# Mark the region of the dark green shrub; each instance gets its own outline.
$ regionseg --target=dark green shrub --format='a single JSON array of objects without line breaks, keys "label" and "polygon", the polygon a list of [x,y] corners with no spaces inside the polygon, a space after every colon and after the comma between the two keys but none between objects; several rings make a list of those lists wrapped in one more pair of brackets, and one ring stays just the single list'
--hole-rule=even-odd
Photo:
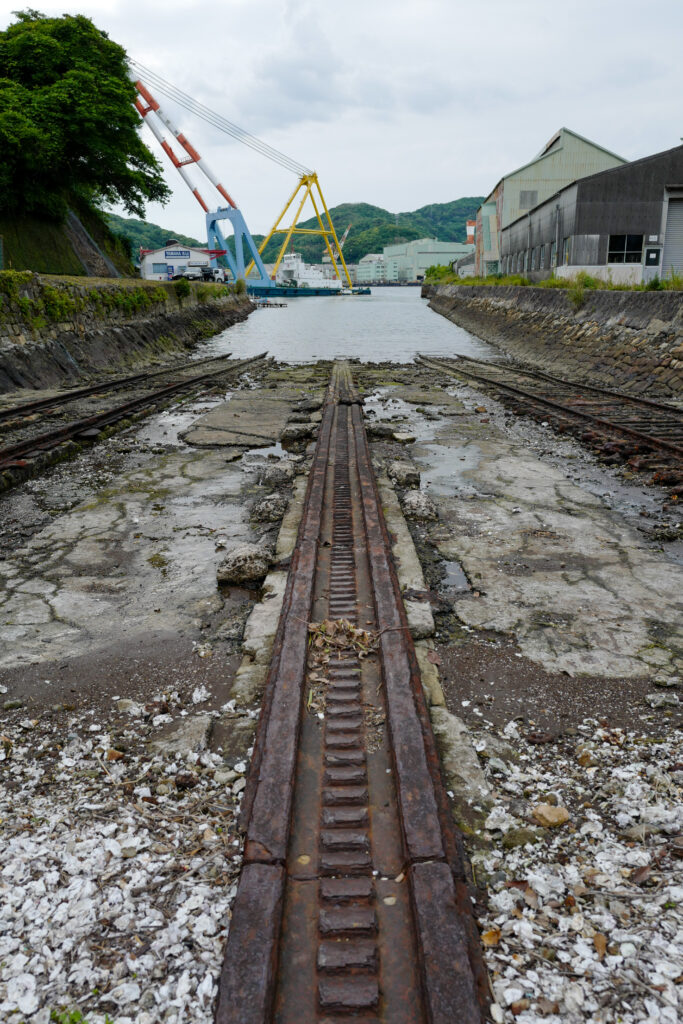
[{"label": "dark green shrub", "polygon": [[182,304],[183,299],[189,296],[191,292],[191,287],[189,281],[185,278],[182,277],[175,281],[173,287],[179,304]]}]

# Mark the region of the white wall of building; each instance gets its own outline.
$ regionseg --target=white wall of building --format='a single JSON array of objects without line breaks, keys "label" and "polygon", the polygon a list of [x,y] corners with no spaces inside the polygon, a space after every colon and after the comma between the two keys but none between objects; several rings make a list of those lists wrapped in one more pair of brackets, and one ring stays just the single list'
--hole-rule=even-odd
[{"label": "white wall of building", "polygon": [[580,273],[584,272],[597,279],[611,282],[620,285],[630,285],[641,284],[643,280],[643,269],[642,264],[609,264],[605,265],[561,265],[554,269],[555,275],[560,278],[571,279]]},{"label": "white wall of building", "polygon": [[183,273],[188,266],[210,266],[210,257],[205,251],[197,248],[189,248],[179,245],[170,245],[142,255],[140,265],[140,274],[143,279],[163,281],[168,280]]}]

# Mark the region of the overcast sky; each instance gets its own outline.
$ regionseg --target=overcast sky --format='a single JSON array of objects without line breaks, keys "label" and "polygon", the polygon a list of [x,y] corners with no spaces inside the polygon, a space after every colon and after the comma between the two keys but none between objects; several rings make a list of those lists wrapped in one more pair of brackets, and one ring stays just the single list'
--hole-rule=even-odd
[{"label": "overcast sky", "polygon": [[[681,94],[682,0],[574,0],[570,5],[537,0],[232,0],[85,0],[77,4],[31,0],[45,14],[83,13],[139,61],[216,111],[318,172],[328,204],[365,201],[398,212],[488,192],[502,175],[532,158],[559,127],[566,126],[630,160],[678,145],[683,131]],[[161,98],[172,117],[206,158],[241,207],[253,233],[267,231],[296,182],[295,177]],[[150,205],[147,218],[167,228],[205,238],[203,216],[198,204],[162,155],[173,198],[167,206]],[[0,0],[0,27],[5,27],[20,4],[15,0]],[[158,150],[147,129],[143,131],[152,148]]]}]

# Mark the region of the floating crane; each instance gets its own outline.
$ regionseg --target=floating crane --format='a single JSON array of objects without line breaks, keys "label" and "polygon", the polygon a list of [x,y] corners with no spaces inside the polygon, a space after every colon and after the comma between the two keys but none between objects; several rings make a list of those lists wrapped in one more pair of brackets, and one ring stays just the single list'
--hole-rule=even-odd
[{"label": "floating crane", "polygon": [[[336,255],[341,261],[348,286],[352,289],[352,283],[341,252],[343,245],[338,239],[316,173],[257,138],[203,105],[137,62],[131,61],[131,76],[137,89],[136,108],[193,194],[205,213],[209,251],[214,264],[218,254],[224,254],[235,279],[249,279],[250,290],[276,288],[275,275],[293,234],[321,235],[337,275],[341,280]],[[179,105],[298,176],[298,183],[273,227],[262,243],[257,247],[242,214],[233,198],[187,138],[174,124],[154,97],[145,81]],[[211,209],[185,168],[193,164],[199,169],[227,206],[219,205]],[[262,254],[274,234],[285,234],[285,238],[270,278],[263,263]],[[319,227],[307,229],[297,227],[298,221],[307,198],[311,199]],[[235,257],[228,246],[220,225],[225,219],[232,223],[235,245]],[[286,229],[279,225],[303,188],[303,193],[290,226]],[[164,129],[168,130],[184,152],[179,156],[165,136]]]}]

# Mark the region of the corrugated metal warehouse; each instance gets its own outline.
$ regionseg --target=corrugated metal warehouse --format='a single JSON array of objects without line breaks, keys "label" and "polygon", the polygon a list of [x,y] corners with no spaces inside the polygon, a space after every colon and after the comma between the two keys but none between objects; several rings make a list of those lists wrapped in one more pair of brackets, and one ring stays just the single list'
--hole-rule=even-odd
[{"label": "corrugated metal warehouse", "polygon": [[578,178],[626,163],[623,158],[566,128],[561,128],[533,160],[502,178],[478,210],[476,226],[476,273],[484,275],[500,272],[500,256],[501,231],[521,215]]},{"label": "corrugated metal warehouse", "polygon": [[501,260],[503,273],[524,273],[533,280],[541,280],[554,272],[559,276],[572,276],[582,270],[617,283],[639,284],[657,275],[661,278],[683,271],[683,145],[669,150],[579,179],[511,223],[501,232]]}]

